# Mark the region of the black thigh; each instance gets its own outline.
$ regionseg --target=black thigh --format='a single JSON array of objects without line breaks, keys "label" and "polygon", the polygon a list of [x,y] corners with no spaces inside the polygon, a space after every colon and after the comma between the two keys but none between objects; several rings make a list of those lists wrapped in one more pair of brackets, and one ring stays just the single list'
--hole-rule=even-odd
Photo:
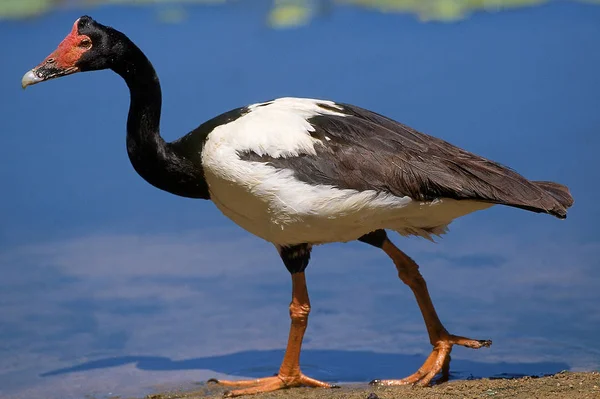
[{"label": "black thigh", "polygon": [[281,247],[277,247],[281,257],[286,267],[291,274],[304,272],[309,263],[312,246],[309,244],[304,243],[290,246]]}]

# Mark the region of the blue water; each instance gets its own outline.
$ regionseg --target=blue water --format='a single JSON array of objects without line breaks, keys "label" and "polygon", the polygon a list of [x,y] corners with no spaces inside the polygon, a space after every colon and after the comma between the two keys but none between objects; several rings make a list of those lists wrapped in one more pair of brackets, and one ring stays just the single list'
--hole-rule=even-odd
[{"label": "blue water", "polygon": [[[105,7],[89,10],[93,17],[126,32],[153,60],[164,88],[163,136],[171,141],[205,120],[237,106],[287,95],[333,99],[369,108],[512,167],[532,179],[557,181],[568,185],[577,200],[566,221],[513,209],[496,207],[455,221],[449,234],[436,244],[393,236],[398,245],[420,263],[441,318],[450,332],[494,341],[492,348],[475,351],[456,347],[452,365],[455,378],[546,373],[600,368],[600,304],[599,169],[596,156],[600,141],[600,7],[568,2],[495,14],[477,14],[462,23],[422,24],[411,16],[375,13],[341,6],[306,27],[276,32],[263,24],[268,2],[239,2],[231,5],[190,7],[188,18],[176,25],[158,24],[152,8]],[[123,143],[129,95],[121,79],[109,72],[81,74],[20,90],[20,77],[53,50],[82,11],[57,11],[37,20],[0,23],[0,100],[0,160],[0,375],[1,398],[80,398],[86,395],[140,395],[154,389],[229,375],[249,377],[270,375],[277,370],[287,338],[290,278],[271,245],[247,234],[219,213],[211,203],[178,198],[155,189],[138,177],[129,164]],[[395,269],[384,254],[357,242],[316,248],[307,275],[313,308],[301,364],[308,375],[330,381],[350,382],[401,376],[414,372],[431,349],[413,294],[396,277]]]}]

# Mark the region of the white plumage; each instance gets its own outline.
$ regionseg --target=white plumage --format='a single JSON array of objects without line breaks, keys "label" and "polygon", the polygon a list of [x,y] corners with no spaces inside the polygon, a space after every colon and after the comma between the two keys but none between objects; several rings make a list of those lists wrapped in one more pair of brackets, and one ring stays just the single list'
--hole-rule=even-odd
[{"label": "white plumage", "polygon": [[265,163],[242,160],[239,154],[247,151],[276,158],[284,158],[316,154],[314,146],[321,141],[308,134],[315,129],[307,120],[317,114],[345,115],[331,110],[337,108],[335,103],[312,99],[282,98],[272,102],[251,105],[247,114],[227,124],[218,126],[209,135],[202,152],[202,161],[212,200],[221,211],[244,229],[276,245],[307,243],[318,244],[353,240],[374,230],[385,228],[395,230],[404,235],[418,235],[428,238],[433,234],[442,234],[453,219],[474,211],[490,207],[489,203],[465,200],[440,199],[428,202],[419,202],[407,197],[400,197],[372,190],[359,191],[350,189],[340,189],[330,185],[313,185],[295,178],[293,170],[276,168]]}]

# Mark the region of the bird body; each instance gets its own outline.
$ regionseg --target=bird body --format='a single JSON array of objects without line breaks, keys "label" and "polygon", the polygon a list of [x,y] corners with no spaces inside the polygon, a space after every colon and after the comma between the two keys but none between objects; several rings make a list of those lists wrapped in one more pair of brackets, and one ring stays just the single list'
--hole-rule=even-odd
[{"label": "bird body", "polygon": [[[332,138],[311,136],[316,130],[310,119],[316,116],[326,117],[331,115],[346,117],[342,106],[330,101],[299,98],[281,98],[267,102],[248,106],[246,112],[230,122],[216,127],[208,135],[201,151],[202,164],[211,199],[226,216],[248,231],[276,245],[290,245],[304,243],[319,244],[354,240],[374,230],[385,228],[397,231],[403,235],[418,235],[430,238],[431,234],[442,234],[453,219],[479,209],[487,208],[493,204],[469,200],[460,201],[448,198],[438,198],[431,200],[416,200],[406,195],[400,196],[373,188],[362,189],[340,188],[334,181],[329,184],[311,183],[298,178],[294,169],[294,159],[310,156],[317,157],[316,147],[327,147]],[[249,154],[279,161],[278,165],[247,158]]]},{"label": "bird body", "polygon": [[301,345],[307,323],[310,306],[304,273],[314,244],[358,240],[383,250],[394,262],[400,279],[412,290],[422,313],[433,349],[423,366],[414,374],[404,379],[377,381],[385,385],[419,384],[427,386],[438,373],[447,378],[453,344],[476,349],[492,345],[490,340],[475,340],[451,334],[445,329],[437,315],[418,265],[387,238],[386,229],[427,238],[445,233],[448,225],[458,217],[499,204],[564,218],[573,201],[567,187],[553,182],[531,181],[508,168],[378,114],[353,105],[307,98],[282,98],[235,109],[213,118],[174,142],[166,143],[160,135],[161,87],[153,66],[140,49],[122,33],[85,16],[76,20],[71,32],[53,53],[22,78],[23,87],[78,72],[111,69],[124,79],[130,91],[131,100],[127,124],[127,151],[134,169],[148,182],[156,187],[179,196],[212,200],[225,215],[246,230],[274,244],[292,277],[291,326],[287,349],[277,376],[248,381],[218,381],[223,385],[240,387],[231,396],[270,391],[294,386],[333,387],[328,383],[315,380],[301,373],[299,362]]}]

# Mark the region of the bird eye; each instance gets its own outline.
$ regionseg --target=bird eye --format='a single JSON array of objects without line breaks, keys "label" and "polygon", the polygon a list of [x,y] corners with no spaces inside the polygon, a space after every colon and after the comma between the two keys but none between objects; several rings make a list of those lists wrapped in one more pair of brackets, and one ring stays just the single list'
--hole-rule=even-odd
[{"label": "bird eye", "polygon": [[48,58],[46,61],[47,64],[51,64],[55,63],[56,59],[55,61],[55,58]]},{"label": "bird eye", "polygon": [[90,49],[88,48],[90,48],[92,44],[90,39],[88,38],[86,38],[82,40],[79,45],[81,47]]}]

